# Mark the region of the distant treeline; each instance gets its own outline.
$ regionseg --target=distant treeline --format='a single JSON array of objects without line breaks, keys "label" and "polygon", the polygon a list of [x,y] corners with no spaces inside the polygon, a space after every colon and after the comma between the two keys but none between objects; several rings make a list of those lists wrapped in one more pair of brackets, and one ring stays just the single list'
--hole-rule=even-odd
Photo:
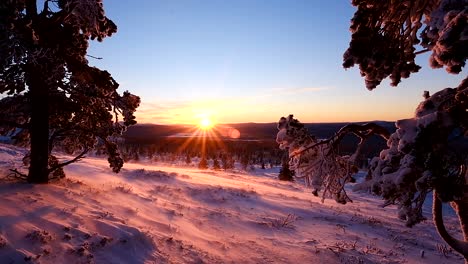
[{"label": "distant treeline", "polygon": [[[189,131],[193,131],[194,126],[180,125],[141,124],[129,127],[124,136],[128,142],[133,142],[137,141],[141,143],[154,143],[158,138],[172,136],[176,134],[185,133]],[[274,140],[278,131],[277,128],[277,123],[240,123],[236,124],[226,124],[221,126],[236,128],[240,133],[240,139]],[[318,138],[327,138],[331,136],[347,123],[304,123],[310,132]],[[394,122],[378,121],[371,121],[386,128],[391,132],[395,131],[395,127]],[[363,124],[368,122],[359,122],[356,124]]]},{"label": "distant treeline", "polygon": [[[252,164],[259,164],[269,166],[280,165],[284,153],[279,149],[275,139],[277,131],[276,123],[246,123],[227,125],[238,130],[242,136],[238,139],[191,137],[174,137],[174,135],[185,133],[193,128],[187,126],[173,125],[138,125],[130,128],[124,135],[124,141],[120,143],[120,148],[126,160],[140,159],[143,157],[157,160],[162,158],[171,160],[191,159],[195,157],[210,159],[220,159],[228,156],[235,161]],[[360,160],[360,166],[365,168],[368,159],[377,155],[387,145],[384,140],[376,136],[370,138],[365,145]],[[305,124],[309,131],[318,138],[327,138],[331,136],[347,123],[315,123],[313,124]],[[343,155],[353,153],[358,143],[358,138],[348,135],[342,140],[339,150]],[[378,124],[386,128],[392,133],[396,130],[393,122],[378,122]]]}]

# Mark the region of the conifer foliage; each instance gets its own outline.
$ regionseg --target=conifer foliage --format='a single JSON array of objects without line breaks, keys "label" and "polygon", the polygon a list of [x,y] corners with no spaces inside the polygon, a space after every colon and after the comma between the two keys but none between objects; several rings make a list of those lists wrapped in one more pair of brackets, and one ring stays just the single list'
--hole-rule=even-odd
[{"label": "conifer foliage", "polygon": [[[25,137],[21,137],[22,141],[30,145],[28,182],[37,183],[47,183],[52,175],[63,175],[63,167],[82,158],[98,141],[106,147],[110,166],[114,172],[119,172],[123,164],[123,160],[111,139],[120,134],[130,125],[136,124],[134,113],[140,102],[140,98],[128,92],[120,94],[116,91],[119,85],[108,72],[88,65],[87,52],[90,39],[100,41],[118,31],[116,25],[105,16],[102,0],[48,0],[44,1],[28,0],[5,0],[0,2],[0,93],[3,97],[0,101],[0,132],[5,133],[20,128]],[[60,162],[51,153],[56,147],[76,155],[75,159]]]},{"label": "conifer foliage", "polygon": [[291,170],[289,166],[289,160],[287,155],[284,155],[283,159],[282,160],[282,166],[280,170],[278,175],[278,179],[284,181],[294,181],[294,170]]},{"label": "conifer foliage", "polygon": [[[390,77],[392,86],[397,86],[402,78],[408,78],[410,74],[418,71],[421,67],[415,63],[415,59],[418,54],[428,51],[432,52],[430,59],[431,66],[435,68],[445,67],[449,73],[459,73],[464,66],[468,53],[467,24],[468,19],[467,0],[412,0],[392,1],[370,0],[353,0],[352,4],[358,8],[352,19],[350,28],[352,35],[349,47],[345,53],[343,67],[348,68],[358,64],[362,75],[365,79],[366,85],[369,90],[376,88],[384,78]],[[419,45],[420,49],[416,50]]]},{"label": "conifer foliage", "polygon": [[223,170],[233,169],[234,167],[234,161],[231,155],[227,153],[225,153],[221,155],[221,165]]},{"label": "conifer foliage", "polygon": [[[342,128],[331,138],[317,142],[304,131],[303,126],[291,116],[279,120],[277,140],[281,147],[289,150],[290,164],[299,176],[305,175],[316,189],[333,190],[339,197],[344,192],[338,192],[350,178],[346,176],[353,171],[353,165],[364,141],[370,134],[377,134],[386,139],[388,148],[383,150],[370,164],[369,180],[358,185],[357,189],[369,190],[381,196],[386,200],[385,205],[396,204],[399,209],[399,216],[410,227],[423,220],[422,207],[427,195],[432,192],[433,196],[433,215],[434,223],[441,237],[454,249],[463,255],[468,264],[468,110],[468,78],[465,78],[458,87],[444,89],[432,95],[427,92],[423,93],[424,99],[416,109],[414,117],[396,121],[397,131],[391,135],[375,124],[368,124],[361,126],[350,124]],[[371,90],[377,87],[383,79],[390,77],[392,86],[397,86],[403,78],[407,78],[421,68],[415,62],[416,55],[431,51],[430,66],[434,68],[444,67],[450,73],[456,74],[461,72],[468,56],[468,0],[413,0],[391,1],[369,0],[353,0],[352,4],[358,8],[351,21],[350,29],[352,33],[350,45],[344,55],[344,69],[358,64],[367,88]],[[458,215],[464,240],[458,240],[448,233],[443,223],[442,202],[450,202]],[[361,139],[355,153],[347,158],[335,154],[336,144],[343,136],[352,133]],[[415,50],[419,44],[420,50]]]},{"label": "conifer foliage", "polygon": [[215,158],[217,157],[213,158],[213,164],[212,168],[215,170],[220,170],[221,168],[220,164],[217,158]]},{"label": "conifer foliage", "polygon": [[[287,155],[283,161],[282,173],[287,170],[292,170],[294,178],[303,178],[307,187],[312,187],[314,196],[319,196],[319,191],[321,191],[322,201],[326,198],[333,198],[337,203],[345,204],[352,201],[344,189],[345,184],[349,182],[354,182],[353,174],[357,173],[357,159],[361,154],[365,142],[373,135],[388,139],[389,135],[388,131],[384,128],[375,123],[359,124],[349,124],[343,127],[330,138],[322,140],[317,139],[314,135],[310,134],[308,129],[298,120],[292,115],[280,119],[277,126],[278,130],[276,141],[281,149],[287,150]],[[361,139],[352,155],[342,155],[339,150],[340,143],[346,135],[353,135]],[[288,162],[288,167],[285,166],[285,162]]]},{"label": "conifer foliage", "polygon": [[[417,107],[414,118],[396,121],[397,130],[387,141],[388,149],[383,150],[371,163],[370,181],[361,186],[369,189],[386,199],[386,204],[397,204],[400,210],[399,215],[409,227],[423,220],[422,207],[428,193],[433,192],[433,219],[439,234],[450,246],[463,255],[468,264],[468,175],[466,170],[468,163],[468,78],[465,78],[458,87],[444,89],[432,95],[424,92],[424,101]],[[353,5],[358,8],[351,22],[352,38],[348,49],[345,53],[343,67],[348,68],[358,64],[362,75],[365,79],[367,88],[371,90],[377,87],[383,79],[389,77],[395,87],[402,78],[408,78],[410,74],[418,71],[420,67],[415,64],[415,57],[422,52],[431,52],[430,66],[434,68],[444,67],[450,73],[456,74],[461,72],[468,56],[468,0],[406,0],[400,1],[352,0]],[[450,202],[458,215],[464,240],[457,240],[449,234],[444,226],[441,206],[442,202]],[[416,51],[418,44],[422,49]]]},{"label": "conifer foliage", "polygon": [[202,156],[198,164],[198,168],[201,169],[208,169],[208,162],[205,156]]}]

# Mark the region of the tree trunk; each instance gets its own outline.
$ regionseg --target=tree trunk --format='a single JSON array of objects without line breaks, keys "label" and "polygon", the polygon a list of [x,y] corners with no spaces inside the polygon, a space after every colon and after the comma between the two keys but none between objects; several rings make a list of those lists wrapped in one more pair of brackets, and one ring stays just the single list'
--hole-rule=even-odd
[{"label": "tree trunk", "polygon": [[[465,244],[468,245],[468,197],[465,196],[462,200],[458,200],[451,203],[451,205],[456,212],[459,218],[460,226],[462,231]],[[465,263],[467,263],[468,264],[468,252],[465,252],[464,255],[465,259]]]},{"label": "tree trunk", "polygon": [[464,241],[459,240],[450,235],[447,231],[445,227],[443,222],[442,207],[442,203],[438,197],[437,193],[435,190],[433,193],[433,217],[434,223],[439,234],[446,243],[456,251],[463,255],[465,259],[465,264],[468,264],[468,240],[467,236],[468,228],[468,197],[466,194],[463,199],[452,203],[455,203],[454,209],[455,209],[458,215],[464,238]]},{"label": "tree trunk", "polygon": [[[29,88],[29,96],[31,111],[29,132],[30,134],[30,165],[27,180],[30,183],[48,183],[48,163],[49,149],[48,145],[49,137],[49,108],[48,98],[49,93],[46,78],[50,77],[47,73],[46,69],[49,62],[38,57],[31,55],[35,60],[26,66],[26,70],[27,84]],[[26,14],[32,21],[33,29],[37,22],[37,5],[36,0],[26,0]]]},{"label": "tree trunk", "polygon": [[28,183],[48,183],[48,163],[49,149],[48,145],[49,137],[49,125],[48,96],[49,92],[47,86],[43,80],[44,76],[39,75],[41,73],[33,72],[29,88],[30,88],[31,119],[30,122],[30,137],[31,141],[30,150],[30,162],[29,173],[27,179]]}]

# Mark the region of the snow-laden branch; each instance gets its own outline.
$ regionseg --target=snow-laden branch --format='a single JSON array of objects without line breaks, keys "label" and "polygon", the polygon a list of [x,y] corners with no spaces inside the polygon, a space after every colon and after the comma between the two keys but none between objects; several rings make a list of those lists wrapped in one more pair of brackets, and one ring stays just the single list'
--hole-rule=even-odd
[{"label": "snow-laden branch", "polygon": [[[312,186],[314,195],[318,195],[318,191],[323,189],[322,200],[326,197],[333,197],[337,202],[342,203],[350,202],[351,200],[347,195],[344,186],[348,181],[353,181],[352,175],[357,172],[356,159],[360,156],[363,145],[368,138],[373,135],[377,135],[387,139],[389,135],[388,131],[384,128],[374,123],[370,123],[361,125],[357,124],[348,124],[342,128],[330,138],[323,140],[316,140],[299,121],[293,118],[293,114],[286,117],[282,117],[277,125],[279,130],[276,141],[280,144],[280,148],[288,150],[290,160],[289,161],[290,168],[295,171],[295,177],[300,178],[304,178],[307,186]],[[338,146],[342,139],[349,134],[354,134],[361,139],[354,154],[350,156],[341,156],[338,152]]]}]

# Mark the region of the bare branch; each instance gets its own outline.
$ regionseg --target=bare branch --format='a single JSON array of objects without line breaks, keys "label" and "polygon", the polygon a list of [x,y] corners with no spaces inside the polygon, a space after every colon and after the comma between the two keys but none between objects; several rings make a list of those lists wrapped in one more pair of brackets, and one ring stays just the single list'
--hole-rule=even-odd
[{"label": "bare branch", "polygon": [[429,49],[422,49],[424,50],[417,51],[413,54],[417,55],[422,54],[428,52],[432,50]]},{"label": "bare branch", "polygon": [[58,169],[68,165],[72,163],[76,162],[82,159],[86,153],[90,150],[89,148],[85,148],[80,154],[71,160],[64,162],[48,169],[49,173],[50,173]]},{"label": "bare branch", "polygon": [[101,57],[97,57],[90,55],[87,54],[86,56],[99,60],[104,59]]},{"label": "bare branch", "polygon": [[386,140],[390,137],[390,133],[385,128],[374,123],[367,123],[362,125],[356,124],[349,124],[343,127],[336,133],[331,137],[325,140],[323,140],[308,147],[294,153],[289,156],[296,156],[305,152],[313,148],[315,148],[321,145],[328,144],[332,145],[334,147],[338,145],[345,135],[352,133],[361,138],[360,146],[363,142],[363,140],[373,135],[377,135],[380,136]]},{"label": "bare branch", "polygon": [[27,179],[27,175],[20,172],[16,169],[8,169],[12,172],[12,176],[15,178],[22,179],[20,180],[25,180]]}]

